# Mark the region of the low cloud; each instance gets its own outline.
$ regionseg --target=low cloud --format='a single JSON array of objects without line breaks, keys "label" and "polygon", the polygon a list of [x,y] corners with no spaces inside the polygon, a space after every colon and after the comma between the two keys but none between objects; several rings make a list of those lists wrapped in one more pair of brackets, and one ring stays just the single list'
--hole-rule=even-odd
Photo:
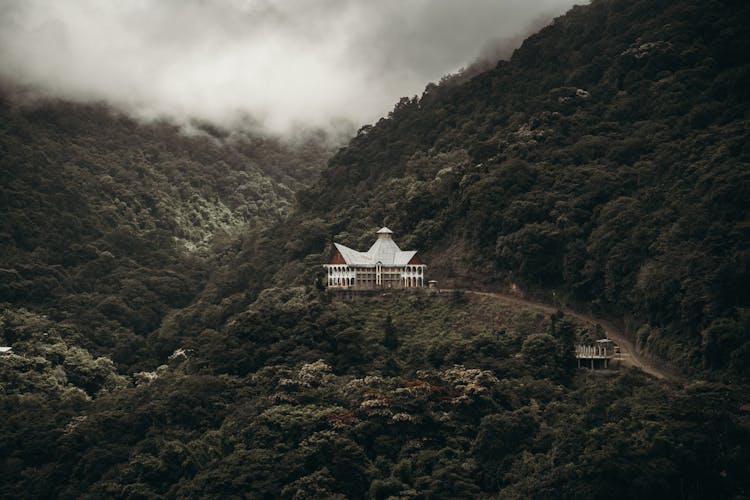
[{"label": "low cloud", "polygon": [[45,95],[79,101],[103,101],[140,118],[168,117],[177,120],[197,119],[227,126],[258,122],[267,130],[278,133],[309,127],[329,128],[341,122],[368,123],[387,113],[400,96],[419,94],[427,83],[467,65],[494,40],[509,40],[516,45],[531,26],[565,12],[574,2],[567,0],[477,0],[461,2],[450,0],[296,0],[130,0],[126,2],[98,0],[72,0],[61,2],[38,0],[0,0],[0,77],[7,82]]}]

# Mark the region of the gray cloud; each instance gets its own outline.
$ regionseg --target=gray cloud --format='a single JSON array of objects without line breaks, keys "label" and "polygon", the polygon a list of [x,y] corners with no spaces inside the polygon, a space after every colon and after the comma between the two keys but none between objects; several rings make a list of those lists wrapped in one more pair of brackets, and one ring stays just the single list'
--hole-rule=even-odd
[{"label": "gray cloud", "polygon": [[561,14],[575,2],[568,0],[231,0],[109,0],[0,0],[0,78],[50,96],[82,101],[102,100],[141,118],[168,117],[179,120],[194,118],[227,125],[236,124],[251,117],[270,131],[283,133],[298,127],[328,127],[340,120],[366,124],[387,113],[400,96],[418,94],[427,83],[470,63],[489,45],[499,55],[508,54],[491,43],[502,39],[516,45],[532,23]]}]

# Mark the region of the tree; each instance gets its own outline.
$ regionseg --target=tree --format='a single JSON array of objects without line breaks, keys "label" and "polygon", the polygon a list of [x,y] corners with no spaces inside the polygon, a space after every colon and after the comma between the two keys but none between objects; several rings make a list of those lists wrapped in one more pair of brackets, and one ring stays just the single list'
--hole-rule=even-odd
[{"label": "tree", "polygon": [[546,333],[531,334],[523,341],[521,352],[525,361],[529,366],[530,370],[539,378],[550,378],[561,382],[572,369],[572,363],[568,366],[572,352],[570,349],[565,347],[563,343]]},{"label": "tree", "polygon": [[390,314],[388,314],[383,322],[382,326],[384,334],[383,338],[382,343],[386,348],[392,351],[396,349],[399,345],[399,341],[395,326],[393,325],[392,318]]}]

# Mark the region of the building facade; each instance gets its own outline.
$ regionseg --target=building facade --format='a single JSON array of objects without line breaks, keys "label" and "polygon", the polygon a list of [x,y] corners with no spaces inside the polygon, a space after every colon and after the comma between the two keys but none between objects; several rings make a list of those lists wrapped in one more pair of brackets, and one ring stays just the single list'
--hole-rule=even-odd
[{"label": "building facade", "polygon": [[324,265],[327,275],[327,286],[331,289],[348,289],[355,290],[415,288],[421,288],[426,284],[425,278],[426,266],[417,255],[417,251],[402,251],[392,239],[392,231],[384,226],[377,233],[377,240],[367,252],[360,252],[334,242],[334,248],[328,263]]}]

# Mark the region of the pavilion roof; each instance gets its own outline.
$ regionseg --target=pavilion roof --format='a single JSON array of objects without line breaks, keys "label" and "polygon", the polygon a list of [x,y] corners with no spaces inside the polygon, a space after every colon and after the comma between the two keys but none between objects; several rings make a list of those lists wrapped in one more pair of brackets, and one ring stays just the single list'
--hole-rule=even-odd
[{"label": "pavilion roof", "polygon": [[338,243],[334,243],[336,248],[350,267],[374,267],[378,262],[385,267],[401,267],[407,265],[410,260],[416,255],[417,251],[403,251],[390,239],[378,239],[367,252],[361,252],[350,248]]}]

